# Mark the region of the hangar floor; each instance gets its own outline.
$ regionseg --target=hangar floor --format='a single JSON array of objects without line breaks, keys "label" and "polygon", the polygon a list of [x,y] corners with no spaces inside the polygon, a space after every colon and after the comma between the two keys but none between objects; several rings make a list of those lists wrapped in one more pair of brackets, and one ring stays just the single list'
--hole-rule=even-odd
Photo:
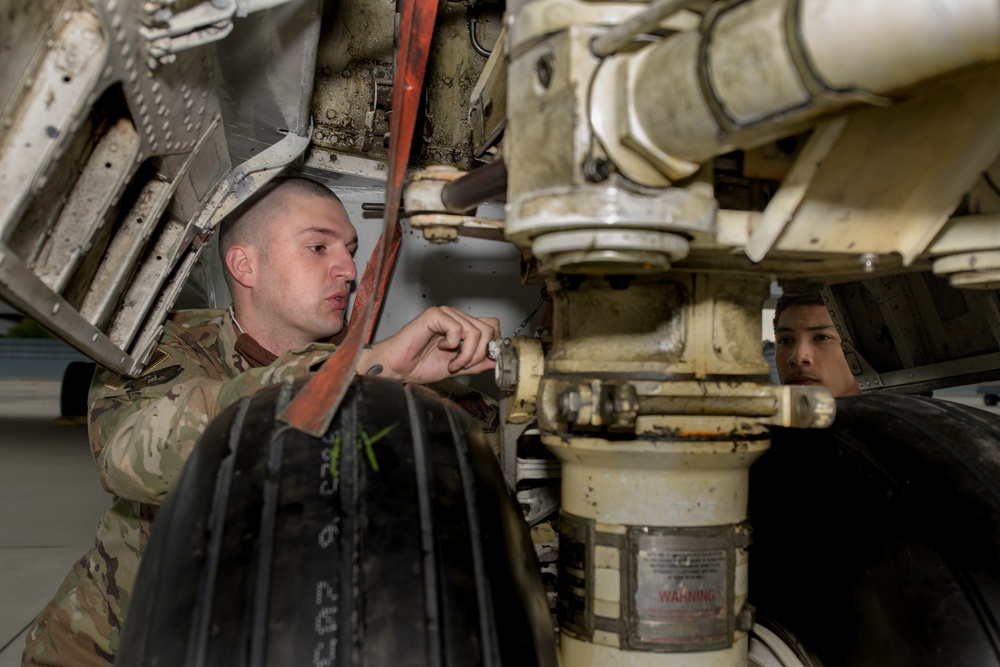
[{"label": "hangar floor", "polygon": [[19,667],[26,628],[55,592],[70,567],[93,543],[95,526],[102,510],[109,504],[109,497],[100,487],[90,454],[85,426],[59,426],[54,421],[59,415],[59,380],[18,380],[0,379],[0,667]]},{"label": "hangar floor", "polygon": [[[72,563],[93,545],[94,528],[101,512],[109,503],[109,496],[100,488],[89,452],[86,430],[83,426],[58,426],[60,381],[56,380],[16,380],[0,378],[0,667],[19,667],[24,641],[24,634],[33,619],[55,592]],[[971,386],[938,392],[938,397],[982,408],[983,400]],[[984,408],[1000,415],[1000,407]]]}]

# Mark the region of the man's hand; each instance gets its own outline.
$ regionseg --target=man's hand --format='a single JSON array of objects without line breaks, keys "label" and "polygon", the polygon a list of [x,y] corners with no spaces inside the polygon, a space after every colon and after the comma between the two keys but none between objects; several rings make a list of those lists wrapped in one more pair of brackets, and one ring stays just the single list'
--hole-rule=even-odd
[{"label": "man's hand", "polygon": [[487,347],[490,341],[500,337],[499,322],[497,318],[476,318],[448,306],[429,308],[393,336],[362,351],[357,369],[360,374],[370,374],[417,383],[429,383],[457,375],[473,374],[493,368],[495,364],[487,355]]}]

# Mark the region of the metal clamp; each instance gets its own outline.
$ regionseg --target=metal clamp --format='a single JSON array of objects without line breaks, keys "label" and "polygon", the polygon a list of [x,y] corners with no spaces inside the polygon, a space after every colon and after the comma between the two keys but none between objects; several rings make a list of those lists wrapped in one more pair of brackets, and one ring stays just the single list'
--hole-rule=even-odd
[{"label": "metal clamp", "polygon": [[169,8],[152,5],[151,22],[158,27],[142,26],[139,31],[148,43],[149,67],[154,70],[160,64],[166,65],[175,62],[177,53],[223,39],[233,30],[232,18],[238,9],[234,0],[218,0],[214,2],[203,2],[184,11],[174,14]]},{"label": "metal clamp", "polygon": [[495,374],[496,383],[501,390],[513,394],[509,403],[510,407],[507,417],[508,422],[517,424],[526,423],[534,418],[536,410],[536,404],[540,381],[544,370],[544,356],[541,340],[534,338],[518,336],[510,339],[505,339],[496,359]]}]

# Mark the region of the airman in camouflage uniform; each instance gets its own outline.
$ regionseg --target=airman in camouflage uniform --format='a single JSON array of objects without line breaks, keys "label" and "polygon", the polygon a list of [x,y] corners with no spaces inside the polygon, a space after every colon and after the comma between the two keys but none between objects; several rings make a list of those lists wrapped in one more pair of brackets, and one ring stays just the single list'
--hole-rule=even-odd
[{"label": "airman in camouflage uniform", "polygon": [[[262,196],[224,225],[219,243],[234,304],[229,311],[186,311],[172,317],[143,375],[133,380],[100,368],[90,390],[89,436],[103,487],[113,495],[113,504],[99,522],[95,547],[74,566],[55,596],[29,630],[23,661],[25,666],[83,667],[113,665],[139,565],[156,514],[202,432],[220,411],[267,386],[302,378],[334,352],[336,346],[314,342],[327,339],[343,329],[350,284],[357,276],[353,260],[358,238],[342,204],[325,186],[303,179],[282,179],[263,189]],[[408,382],[433,383],[456,375],[477,373],[494,366],[487,356],[487,343],[500,335],[497,320],[477,318],[448,307],[430,308],[394,335],[362,351],[357,367],[365,372]],[[469,404],[483,412],[476,401]]]},{"label": "airman in camouflage uniform", "polygon": [[103,369],[97,373],[90,394],[90,438],[102,485],[114,498],[112,506],[104,512],[97,530],[96,545],[75,566],[29,632],[24,664],[99,666],[113,663],[138,568],[156,511],[179,474],[188,455],[208,423],[226,407],[270,384],[293,381],[327,358],[336,347],[319,343],[286,353],[268,366],[256,368],[236,349],[238,334],[229,311],[183,311],[169,320],[158,349],[142,377],[130,380]]}]

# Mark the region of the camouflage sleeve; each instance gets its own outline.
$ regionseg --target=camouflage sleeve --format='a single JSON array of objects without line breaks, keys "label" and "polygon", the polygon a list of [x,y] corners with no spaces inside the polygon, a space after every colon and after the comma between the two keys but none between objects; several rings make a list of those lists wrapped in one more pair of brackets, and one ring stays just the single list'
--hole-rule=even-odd
[{"label": "camouflage sleeve", "polygon": [[[159,367],[160,376],[143,382],[151,373],[117,388],[106,384],[113,375],[103,370],[97,374],[91,391],[90,436],[101,482],[105,489],[122,498],[150,504],[161,504],[180,472],[192,448],[211,420],[225,408],[267,386],[283,382],[290,382],[309,373],[311,367],[329,357],[332,352],[331,346],[313,345],[297,351],[288,352],[266,367],[251,369],[230,380],[209,379],[197,363],[174,350],[165,349],[171,358]],[[168,376],[168,380],[155,384],[158,379]]]}]

